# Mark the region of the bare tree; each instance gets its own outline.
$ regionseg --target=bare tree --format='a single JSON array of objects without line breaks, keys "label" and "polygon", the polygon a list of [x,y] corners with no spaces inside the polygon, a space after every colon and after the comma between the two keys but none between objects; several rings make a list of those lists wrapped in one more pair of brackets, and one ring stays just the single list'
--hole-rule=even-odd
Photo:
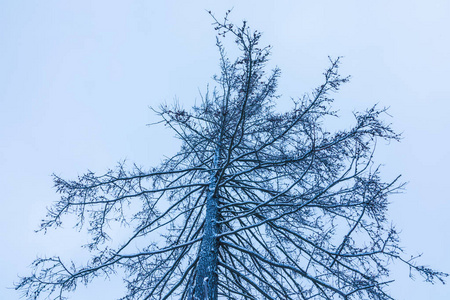
[{"label": "bare tree", "polygon": [[[293,109],[280,114],[275,108],[277,79],[281,72],[276,68],[266,75],[264,71],[271,48],[259,45],[261,33],[250,30],[246,23],[237,28],[225,18],[222,22],[215,19],[221,71],[215,78],[216,88],[203,94],[201,105],[188,111],[178,106],[161,106],[157,112],[166,126],[174,130],[182,143],[180,151],[158,167],[148,170],[136,166],[129,168],[122,164],[100,176],[90,172],[70,182],[54,175],[55,188],[62,197],[50,210],[40,229],[58,227],[64,214],[75,214],[79,221],[78,226],[85,226],[93,237],[89,246],[93,257],[84,267],[65,263],[58,257],[36,259],[32,276],[22,278],[17,287],[31,300],[50,294],[59,300],[79,283],[88,283],[96,276],[106,276],[121,268],[126,271],[127,294],[122,299],[392,299],[384,289],[391,281],[388,268],[391,261],[396,260],[404,262],[430,282],[441,281],[446,275],[402,258],[397,233],[386,220],[387,197],[402,187],[397,178],[388,182],[381,181],[379,168],[373,163],[373,150],[377,139],[398,140],[400,136],[379,118],[386,110],[374,107],[355,115],[355,123],[351,129],[329,132],[324,128],[323,120],[337,115],[330,107],[330,95],[349,79],[338,76],[339,59],[330,59],[330,67],[325,71],[323,84],[297,100],[293,100]],[[133,233],[117,247],[109,247],[108,224],[118,222],[133,228]],[[234,62],[227,58],[221,40],[226,35],[232,35],[241,54]]]}]

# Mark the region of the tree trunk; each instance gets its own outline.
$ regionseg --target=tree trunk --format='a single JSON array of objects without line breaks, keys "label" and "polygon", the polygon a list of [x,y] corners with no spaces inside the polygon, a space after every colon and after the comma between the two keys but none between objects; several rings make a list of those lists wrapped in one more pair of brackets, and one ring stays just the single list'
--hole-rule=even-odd
[{"label": "tree trunk", "polygon": [[[215,192],[217,181],[217,174],[219,173],[215,170],[211,177],[206,203],[206,212],[204,228],[204,233],[200,248],[200,256],[196,272],[196,279],[194,288],[193,299],[196,300],[218,300],[218,277],[217,270],[218,262],[219,244],[216,237],[219,232],[219,227],[217,223],[218,215],[218,198]],[[220,149],[217,149],[214,161],[214,169],[217,170],[219,163],[220,153]]]}]

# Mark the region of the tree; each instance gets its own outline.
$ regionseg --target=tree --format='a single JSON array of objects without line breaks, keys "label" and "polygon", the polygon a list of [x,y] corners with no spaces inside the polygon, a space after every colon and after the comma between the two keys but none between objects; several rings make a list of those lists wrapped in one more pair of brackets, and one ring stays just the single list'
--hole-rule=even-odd
[{"label": "tree", "polygon": [[[16,286],[31,300],[50,294],[60,299],[80,283],[87,283],[97,276],[107,276],[121,268],[126,271],[127,294],[122,299],[391,299],[385,289],[390,282],[388,264],[394,260],[402,261],[430,282],[441,281],[447,275],[403,259],[397,233],[386,218],[388,196],[403,187],[398,177],[385,183],[380,177],[380,169],[372,162],[376,139],[397,140],[401,137],[380,119],[387,109],[374,107],[355,115],[355,124],[351,129],[329,132],[323,127],[324,119],[338,115],[330,107],[333,100],[330,95],[349,79],[338,75],[339,59],[330,59],[330,66],[324,73],[324,82],[311,93],[293,101],[293,108],[283,114],[275,110],[277,80],[281,72],[276,68],[266,75],[264,71],[272,48],[259,46],[261,33],[250,30],[246,23],[237,28],[227,20],[228,13],[222,22],[214,18],[218,33],[217,44],[220,54],[220,75],[214,78],[218,86],[202,95],[202,104],[188,111],[177,105],[170,107],[163,104],[157,112],[164,124],[175,131],[182,144],[178,153],[157,167],[148,170],[135,165],[129,169],[123,163],[99,176],[91,171],[71,182],[54,175],[54,185],[62,198],[50,208],[41,230],[60,226],[64,215],[74,213],[79,221],[77,226],[87,228],[92,238],[88,245],[93,257],[84,267],[65,263],[58,257],[37,259],[33,264],[33,274],[22,279]],[[133,233],[116,248],[109,245],[109,225],[116,222],[133,229]],[[221,39],[227,35],[232,35],[241,54],[234,62],[227,58]]]}]

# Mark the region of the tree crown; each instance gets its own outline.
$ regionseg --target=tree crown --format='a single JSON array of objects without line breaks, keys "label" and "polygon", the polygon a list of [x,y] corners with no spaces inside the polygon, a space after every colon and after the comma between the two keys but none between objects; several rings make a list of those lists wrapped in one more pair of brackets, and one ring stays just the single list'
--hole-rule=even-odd
[{"label": "tree crown", "polygon": [[[388,196],[403,187],[397,178],[388,182],[382,181],[379,168],[372,162],[376,139],[399,140],[400,136],[380,119],[387,109],[375,106],[361,113],[355,113],[355,125],[347,130],[327,131],[323,124],[324,117],[337,114],[330,109],[331,97],[348,78],[338,75],[340,58],[331,59],[322,84],[311,92],[293,101],[293,108],[283,113],[275,111],[277,81],[281,71],[276,68],[267,74],[265,68],[272,48],[260,46],[260,32],[250,30],[246,22],[239,26],[229,23],[227,14],[222,22],[214,18],[220,59],[220,74],[214,77],[216,86],[204,94],[200,105],[187,111],[178,105],[163,105],[156,111],[164,124],[175,131],[182,144],[178,153],[155,168],[127,167],[122,163],[102,175],[89,172],[75,180],[66,180],[54,175],[54,182],[61,199],[50,208],[40,228],[59,227],[64,214],[75,214],[79,221],[78,225],[87,227],[92,239],[88,245],[93,257],[84,267],[65,263],[58,257],[36,259],[33,274],[23,278],[17,286],[31,300],[43,295],[55,295],[56,299],[62,299],[65,292],[74,290],[79,282],[87,283],[97,276],[107,276],[120,268],[126,269],[128,293],[122,299],[267,299],[391,299],[385,289],[389,282],[389,262],[399,259],[432,283],[448,275],[403,259],[396,230],[388,224],[386,216]],[[132,227],[134,231],[116,249],[108,245],[108,225],[112,221]],[[232,61],[226,55],[221,39],[229,35],[233,37],[241,55]]]}]

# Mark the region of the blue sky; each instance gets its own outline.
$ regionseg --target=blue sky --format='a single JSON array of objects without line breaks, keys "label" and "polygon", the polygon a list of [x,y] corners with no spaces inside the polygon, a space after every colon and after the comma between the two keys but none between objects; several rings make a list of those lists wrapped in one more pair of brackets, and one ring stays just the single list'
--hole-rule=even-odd
[{"label": "blue sky", "polygon": [[[389,106],[392,117],[385,117],[404,137],[401,143],[379,144],[376,160],[384,165],[383,174],[387,181],[399,174],[409,183],[404,193],[393,196],[390,214],[392,221],[402,232],[402,245],[409,254],[424,253],[420,261],[450,273],[450,203],[447,188],[450,165],[449,134],[450,87],[449,81],[450,59],[450,3],[445,0],[413,1],[205,1],[90,1],[15,1],[0,1],[0,204],[0,299],[19,299],[19,294],[10,289],[18,274],[27,275],[29,265],[36,256],[58,254],[81,261],[88,256],[78,246],[86,242],[85,235],[72,230],[69,222],[65,229],[43,235],[35,232],[49,204],[57,200],[50,176],[53,172],[66,178],[73,178],[89,169],[100,173],[123,159],[145,166],[157,165],[163,156],[176,152],[178,144],[172,133],[161,128],[145,125],[158,120],[148,107],[177,100],[187,108],[199,100],[199,90],[204,90],[219,66],[212,21],[204,9],[211,10],[219,17],[227,10],[234,7],[231,19],[236,22],[246,19],[251,27],[264,33],[263,42],[274,46],[271,63],[283,70],[278,92],[283,95],[278,104],[281,109],[289,105],[289,98],[300,96],[320,83],[321,73],[327,67],[328,57],[344,56],[341,72],[352,76],[352,80],[336,96],[335,108],[341,110],[344,125],[353,110],[360,110],[377,103],[381,106]],[[431,285],[409,280],[408,269],[396,264],[393,268],[394,283],[389,287],[396,299],[443,299],[450,294],[449,286]],[[119,280],[105,281],[99,279],[87,289],[81,288],[71,299],[114,299],[122,291]]]}]

